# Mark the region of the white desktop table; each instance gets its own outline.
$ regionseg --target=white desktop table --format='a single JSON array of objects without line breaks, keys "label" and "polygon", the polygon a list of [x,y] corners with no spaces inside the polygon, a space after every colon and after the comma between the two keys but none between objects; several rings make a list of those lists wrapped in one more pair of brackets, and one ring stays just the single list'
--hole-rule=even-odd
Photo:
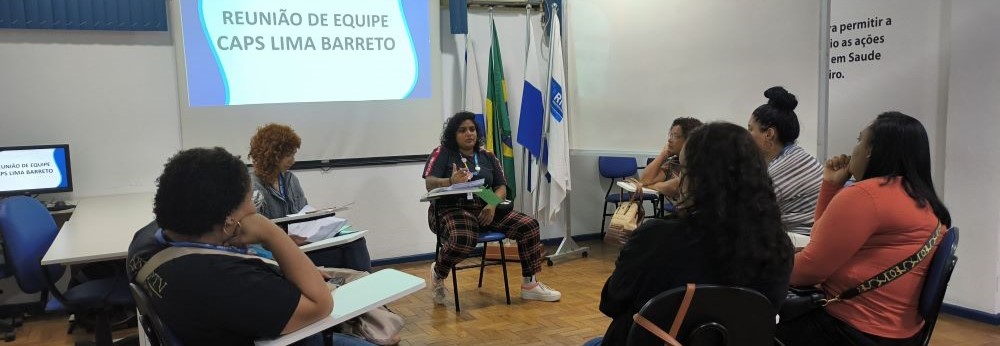
[{"label": "white desktop table", "polygon": [[121,259],[126,258],[128,248],[136,231],[142,228],[155,219],[153,212],[153,199],[154,193],[142,193],[105,196],[80,199],[70,219],[63,225],[51,246],[41,261],[41,265],[60,264],[72,264]]},{"label": "white desktop table", "polygon": [[320,332],[366,312],[420,290],[426,286],[424,279],[392,269],[384,269],[342,286],[333,291],[334,309],[330,316],[307,326],[301,329],[274,339],[262,339],[255,342],[257,346],[287,345]]}]

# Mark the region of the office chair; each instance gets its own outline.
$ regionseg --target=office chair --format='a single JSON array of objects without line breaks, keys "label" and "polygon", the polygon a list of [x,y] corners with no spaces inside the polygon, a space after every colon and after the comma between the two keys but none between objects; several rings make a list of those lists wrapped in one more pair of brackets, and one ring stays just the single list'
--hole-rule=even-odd
[{"label": "office chair", "polygon": [[[711,285],[694,285],[695,289],[688,309],[674,338],[685,346],[718,345],[772,345],[774,341],[776,311],[768,299],[756,291],[747,288]],[[664,331],[670,331],[686,292],[686,287],[678,287],[662,293],[649,300],[642,308],[638,314]],[[665,341],[637,323],[628,332],[627,345],[663,345]]]},{"label": "office chair", "polygon": [[952,227],[939,244],[929,265],[922,290],[919,299],[918,312],[924,320],[925,324],[919,333],[922,345],[928,345],[953,271],[956,265],[958,257],[956,255],[959,237],[959,231],[958,227]]},{"label": "office chair", "polygon": [[[16,340],[16,328],[21,326],[23,323],[23,314],[20,312],[13,312],[9,318],[9,322],[5,320],[0,322],[0,336],[4,341],[9,342]],[[2,264],[0,264],[0,279],[9,277],[13,275],[7,266],[6,261]],[[0,290],[0,294],[2,294],[3,290]]]},{"label": "office chair", "polygon": [[[631,157],[622,157],[600,156],[598,163],[599,172],[602,177],[612,179],[605,196],[605,201],[604,210],[602,213],[601,234],[603,238],[605,230],[606,218],[613,215],[614,211],[609,214],[607,209],[609,204],[613,204],[616,209],[620,203],[631,201],[632,193],[625,192],[619,187],[619,193],[611,194],[611,190],[616,184],[617,180],[628,178],[636,175],[638,168],[635,158]],[[650,201],[653,205],[653,211],[658,209],[659,196],[653,194],[642,194],[640,201]]]},{"label": "office chair", "polygon": [[95,315],[96,319],[94,328],[96,343],[100,345],[111,345],[112,341],[109,314],[113,306],[134,306],[127,284],[127,279],[123,277],[115,277],[88,281],[61,292],[53,284],[65,273],[65,266],[53,265],[42,266],[40,262],[56,237],[58,230],[52,217],[43,205],[35,199],[24,196],[15,196],[0,201],[0,231],[6,244],[7,257],[11,260],[8,264],[21,290],[26,293],[48,292],[54,299],[48,299],[44,303],[46,312],[63,311],[78,315]]}]

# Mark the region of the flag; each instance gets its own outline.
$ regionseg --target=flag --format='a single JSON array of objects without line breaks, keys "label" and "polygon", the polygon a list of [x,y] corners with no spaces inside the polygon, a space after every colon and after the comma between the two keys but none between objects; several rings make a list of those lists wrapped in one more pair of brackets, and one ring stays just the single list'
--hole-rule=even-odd
[{"label": "flag", "polygon": [[[483,107],[484,99],[484,95],[481,88],[478,65],[476,57],[476,53],[474,44],[471,40],[467,40],[466,45],[466,68],[465,95],[464,110],[475,114],[475,120],[478,124],[480,129],[486,129]],[[480,136],[485,136],[484,132]]]},{"label": "flag", "polygon": [[517,189],[516,183],[512,143],[512,136],[507,107],[507,94],[503,72],[499,42],[495,24],[491,19],[491,33],[492,41],[489,59],[487,93],[485,112],[486,124],[486,149],[493,151],[500,161],[503,168],[503,173],[507,179],[507,199],[514,200]]},{"label": "flag", "polygon": [[563,200],[567,197],[571,188],[570,181],[570,170],[568,135],[569,131],[568,125],[569,115],[566,111],[566,98],[564,93],[565,79],[559,15],[553,15],[552,22],[553,33],[551,37],[552,55],[549,101],[550,114],[548,135],[547,139],[546,168],[550,178],[548,201],[548,219],[552,220],[559,210]]},{"label": "flag", "polygon": [[517,141],[536,158],[541,157],[544,109],[542,89],[544,80],[542,74],[543,66],[547,67],[547,63],[542,55],[537,43],[534,25],[529,30],[527,57],[525,64],[525,75],[517,136]]}]

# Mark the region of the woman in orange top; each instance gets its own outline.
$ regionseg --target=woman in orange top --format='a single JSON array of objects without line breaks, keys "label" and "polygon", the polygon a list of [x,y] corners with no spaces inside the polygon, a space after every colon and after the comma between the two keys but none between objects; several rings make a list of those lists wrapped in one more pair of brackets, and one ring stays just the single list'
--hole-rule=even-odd
[{"label": "woman in orange top", "polygon": [[[951,224],[950,214],[935,192],[932,182],[929,143],[925,129],[918,120],[897,111],[880,114],[873,123],[862,131],[851,156],[842,155],[826,161],[811,242],[795,258],[791,281],[792,286],[818,285],[829,298],[856,286],[914,254],[929,238],[939,222],[946,227]],[[831,303],[825,307],[789,321],[781,321],[777,336],[787,345],[847,345],[860,343],[867,339],[879,345],[910,345],[924,322],[917,313],[918,299],[932,253],[913,269],[896,280],[850,299]],[[843,186],[851,175],[859,181],[848,188]]]}]

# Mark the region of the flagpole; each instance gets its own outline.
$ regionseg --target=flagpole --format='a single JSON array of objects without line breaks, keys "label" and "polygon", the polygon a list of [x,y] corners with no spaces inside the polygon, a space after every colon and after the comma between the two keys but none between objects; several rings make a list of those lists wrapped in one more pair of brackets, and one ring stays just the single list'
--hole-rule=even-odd
[{"label": "flagpole", "polygon": [[[532,193],[530,190],[530,178],[528,175],[528,164],[529,160],[527,156],[527,148],[521,145],[522,151],[522,165],[521,174],[524,190],[521,192],[527,192],[521,196],[527,195],[527,198],[522,198],[519,203],[521,212],[527,211],[525,205],[531,197]],[[526,34],[525,57],[525,71],[527,71],[528,57],[531,41],[530,25],[531,5],[526,3]],[[519,113],[519,122],[523,120],[523,114]],[[534,212],[531,216],[535,217]],[[524,101],[522,96],[522,105]]]},{"label": "flagpole", "polygon": [[[536,181],[538,186],[542,186],[542,176],[543,166],[542,157],[546,155],[546,139],[548,135],[549,121],[551,114],[551,102],[550,98],[552,78],[553,60],[554,45],[552,43],[553,35],[553,31],[549,29],[549,39],[550,45],[547,71],[543,100],[543,129],[541,133],[539,165],[536,174]],[[541,188],[536,187],[536,193],[534,194],[533,215],[538,215],[538,209],[540,201],[540,196],[542,192]],[[549,23],[550,27],[552,22],[550,15]],[[548,218],[545,214],[546,223],[548,223]],[[552,5],[554,9],[557,5],[553,3]]]},{"label": "flagpole", "polygon": [[469,44],[469,34],[466,32],[464,42],[465,40],[464,51],[465,49],[464,60],[464,65],[465,67],[463,77],[463,84],[461,110],[463,111],[467,110],[467,106],[466,102],[468,83],[468,72],[469,66],[468,62]]},{"label": "flagpole", "polygon": [[[492,118],[487,126],[493,126],[492,137],[494,147],[488,149],[496,151],[495,149],[498,144],[502,146],[501,142],[502,140],[500,133],[501,129],[497,120],[500,116],[495,112],[496,108],[496,103],[500,100],[494,100],[491,109]],[[494,17],[494,6],[489,6],[490,24],[490,39],[491,43],[490,47],[490,56],[488,60],[488,64],[493,61],[493,46],[499,42],[494,42],[494,40],[500,40],[496,31]],[[499,159],[501,168],[503,170],[503,155],[502,151],[494,153]],[[490,64],[488,80],[492,79],[494,72]],[[488,89],[493,88],[493,85],[488,85]],[[487,91],[488,96],[491,91]],[[502,64],[500,68],[502,69]]]},{"label": "flagpole", "polygon": [[[564,200],[566,207],[562,211],[566,220],[564,231],[564,237],[555,253],[546,256],[548,266],[552,266],[556,262],[575,258],[575,254],[580,254],[584,258],[588,256],[589,251],[589,247],[580,247],[572,237],[572,232],[570,226],[570,193],[568,190]],[[546,114],[543,129],[543,148],[550,129],[551,107],[550,92],[552,83],[554,42],[552,42],[556,30],[561,30],[561,28],[551,27],[552,20],[550,19],[549,35],[550,39],[549,72],[548,87],[546,93]],[[558,5],[554,2],[552,5],[551,17],[558,16]],[[563,102],[564,108],[564,112],[568,110],[568,102]],[[549,208],[553,208],[551,199],[549,202]],[[568,122],[569,116],[563,118]]]}]

